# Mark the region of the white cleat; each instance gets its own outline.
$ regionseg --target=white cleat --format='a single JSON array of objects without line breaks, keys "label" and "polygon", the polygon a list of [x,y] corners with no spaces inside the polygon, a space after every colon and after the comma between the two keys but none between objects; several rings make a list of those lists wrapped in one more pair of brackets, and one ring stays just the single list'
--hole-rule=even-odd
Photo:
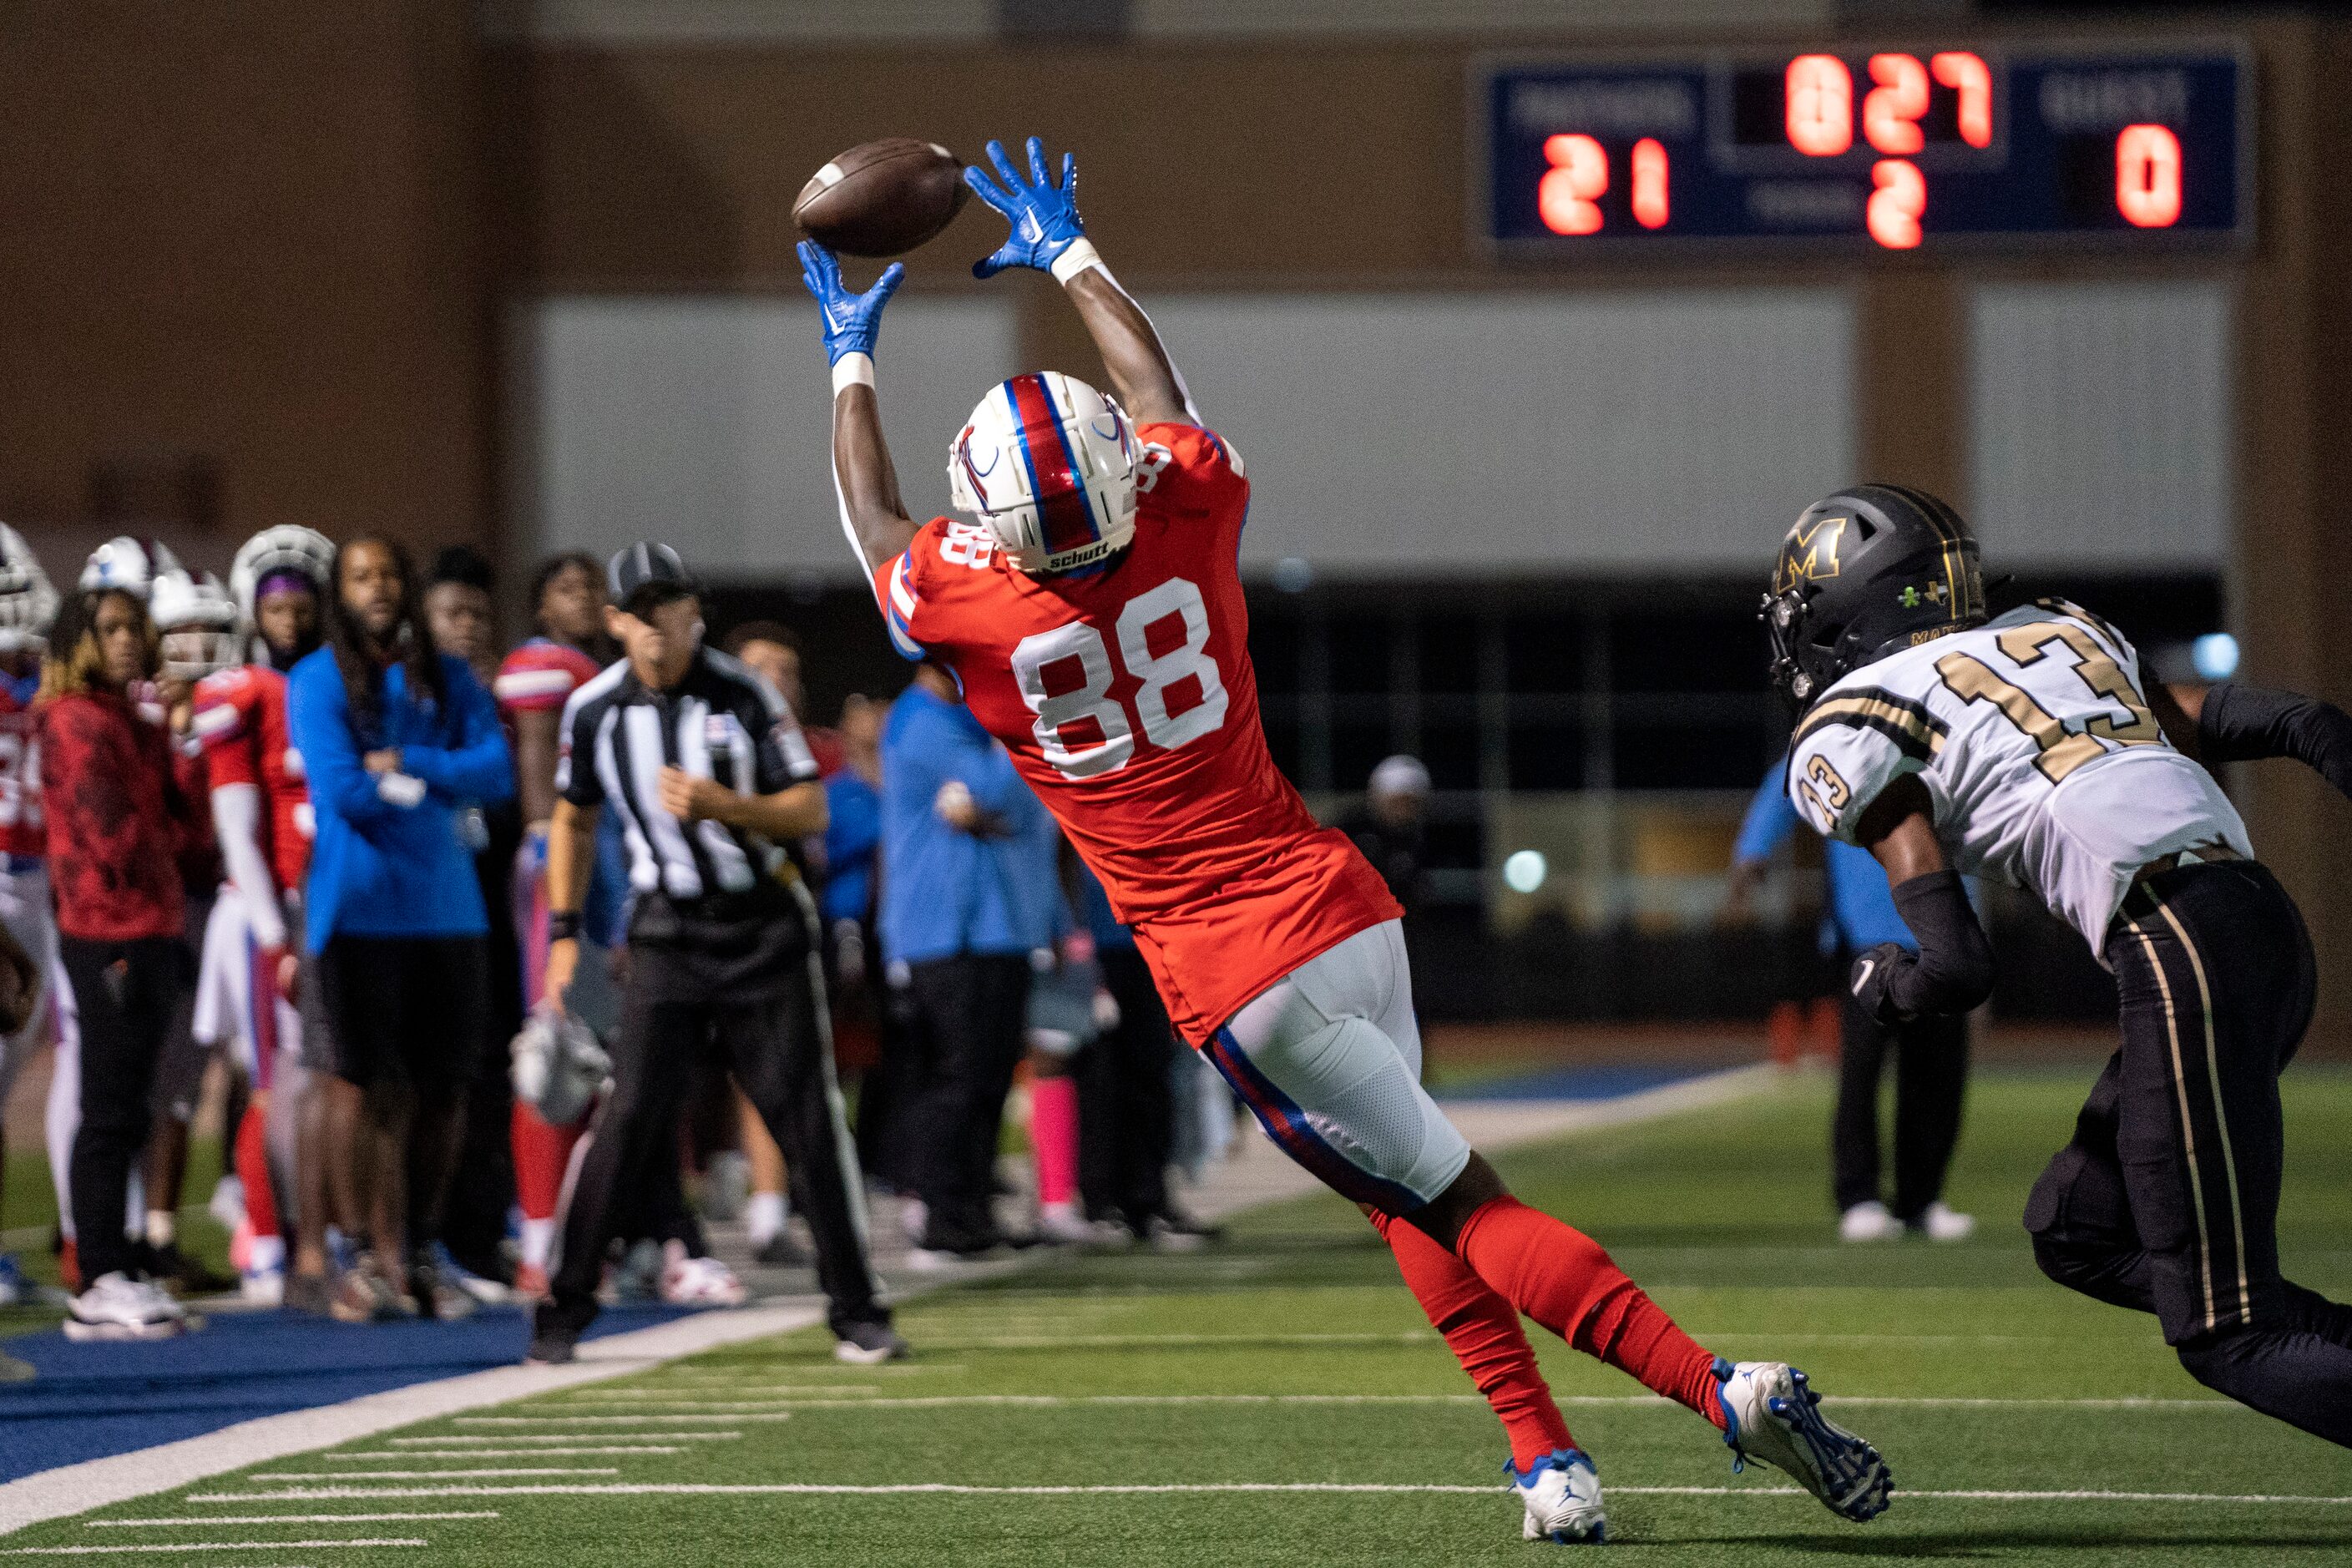
[{"label": "white cleat", "polygon": [[1976,1216],[1954,1211],[1940,1200],[1930,1205],[1914,1223],[1914,1227],[1933,1242],[1956,1242],[1969,1238],[1977,1227]]},{"label": "white cleat", "polygon": [[1605,1540],[1605,1517],[1600,1484],[1593,1461],[1580,1449],[1560,1449],[1538,1459],[1525,1472],[1507,1459],[1504,1468],[1525,1508],[1523,1538],[1529,1541],[1549,1541],[1564,1544],[1600,1544]]},{"label": "white cleat", "polygon": [[1819,1412],[1820,1396],[1810,1390],[1805,1373],[1776,1362],[1730,1363],[1717,1358],[1718,1402],[1727,1420],[1725,1441],[1736,1453],[1735,1471],[1750,1459],[1765,1461],[1792,1477],[1832,1511],[1852,1521],[1864,1522],[1883,1513],[1891,1503],[1892,1476],[1884,1459],[1871,1444],[1827,1421]]},{"label": "white cleat", "polygon": [[158,1340],[186,1333],[191,1326],[186,1311],[164,1289],[150,1281],[135,1280],[118,1271],[103,1275],[70,1302],[68,1316],[61,1327],[66,1337],[76,1342]]},{"label": "white cleat", "polygon": [[682,1244],[674,1241],[665,1244],[665,1260],[659,1281],[659,1297],[664,1302],[674,1305],[736,1307],[748,1300],[749,1290],[727,1265],[713,1257],[687,1257]]},{"label": "white cleat", "polygon": [[1876,1200],[1868,1200],[1849,1207],[1841,1215],[1839,1230],[1842,1242],[1860,1244],[1894,1241],[1903,1237],[1904,1226],[1892,1214],[1885,1204]]}]

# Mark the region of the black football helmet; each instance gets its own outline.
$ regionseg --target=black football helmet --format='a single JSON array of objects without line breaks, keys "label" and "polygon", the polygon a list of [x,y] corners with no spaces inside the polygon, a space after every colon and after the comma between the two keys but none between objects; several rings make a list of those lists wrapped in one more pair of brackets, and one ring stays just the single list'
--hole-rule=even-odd
[{"label": "black football helmet", "polygon": [[1923,490],[1874,482],[1843,489],[1808,508],[1791,527],[1780,548],[1761,611],[1770,643],[1772,684],[1800,712],[1843,676],[1888,652],[1983,623],[1987,616],[1978,543],[1953,507]]}]

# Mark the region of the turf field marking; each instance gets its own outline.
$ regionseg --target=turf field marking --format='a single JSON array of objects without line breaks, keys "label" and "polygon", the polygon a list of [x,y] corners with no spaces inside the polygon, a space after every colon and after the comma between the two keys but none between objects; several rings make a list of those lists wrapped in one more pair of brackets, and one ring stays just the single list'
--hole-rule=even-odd
[{"label": "turf field marking", "polygon": [[[1034,1407],[1237,1405],[1400,1405],[1486,1407],[1486,1399],[1476,1394],[1286,1394],[1227,1393],[1221,1394],[1071,1395],[993,1394],[987,1394],[884,1396],[866,1399],[806,1398],[782,1402],[789,1409],[914,1409],[971,1406]],[[1935,1408],[2183,1409],[2246,1412],[2251,1408],[2230,1400],[2209,1397],[2008,1397],[1866,1395],[1824,1395],[1826,1405]],[[1614,1395],[1557,1395],[1554,1402],[1563,1406],[1604,1407],[1674,1407],[1674,1402],[1655,1394]],[[692,1434],[660,1434],[666,1437],[688,1436]]]},{"label": "turf field marking", "polygon": [[410,1538],[362,1539],[278,1542],[218,1542],[142,1544],[96,1544],[0,1548],[0,1554],[25,1555],[88,1555],[144,1552],[194,1552],[246,1551],[404,1548],[425,1548],[430,1544],[425,1540]]},{"label": "turf field marking", "polygon": [[[917,1495],[998,1496],[1177,1495],[1236,1493],[1507,1495],[1507,1489],[1498,1484],[1265,1482],[1036,1485],[782,1483],[625,1483],[378,1489],[310,1489],[270,1493],[223,1492],[190,1496],[190,1502],[289,1500],[384,1497],[561,1495],[592,1497],[812,1495],[884,1496]],[[2352,1495],[2330,1496],[2064,1489],[1902,1489],[1897,1499],[1974,1501],[2104,1501],[2203,1504],[2352,1506]],[[1670,1496],[1801,1499],[1811,1495],[1794,1487],[1610,1486],[1611,1496]]]},{"label": "turf field marking", "polygon": [[619,1475],[618,1467],[553,1466],[538,1468],[483,1468],[469,1469],[418,1470],[371,1470],[256,1473],[253,1479],[266,1481],[286,1481],[340,1480],[364,1479],[427,1479],[456,1477],[499,1478],[574,1475]]},{"label": "turf field marking", "polygon": [[1387,1346],[1436,1342],[1434,1331],[1421,1330],[1378,1333],[1361,1332],[1213,1334],[1181,1332],[1165,1334],[992,1336],[925,1342],[925,1345],[955,1350],[1060,1350],[1076,1348],[1125,1349],[1238,1345],[1265,1346],[1343,1345]]},{"label": "turf field marking", "polygon": [[653,1414],[528,1416],[491,1416],[462,1415],[454,1417],[455,1424],[488,1426],[635,1426],[655,1423],[689,1424],[766,1423],[790,1419],[789,1411],[730,1415],[667,1415]]},{"label": "turf field marking", "polygon": [[[688,1404],[722,1405],[746,1401],[709,1400],[698,1396],[728,1385],[713,1385],[709,1388],[593,1390],[551,1397],[545,1404],[569,1410],[587,1405],[641,1403]],[[880,1389],[870,1385],[845,1384],[734,1384],[734,1391],[763,1397],[750,1403],[766,1402],[769,1398],[804,1394],[835,1396],[880,1394]]]},{"label": "turf field marking", "polygon": [[[430,1448],[352,1448],[350,1453],[324,1453],[317,1456],[331,1464],[339,1460],[353,1465],[361,1460],[537,1460],[549,1455],[580,1455],[583,1453],[686,1453],[677,1444],[593,1444],[583,1448],[455,1448],[440,1454]],[[459,1474],[453,1469],[441,1474]]]},{"label": "turf field marking", "polygon": [[175,1527],[195,1525],[366,1522],[453,1521],[495,1519],[502,1517],[498,1510],[477,1510],[187,1516],[174,1516],[141,1519],[109,1519],[85,1521],[85,1528]]},{"label": "turf field marking", "polygon": [[[567,1444],[581,1440],[570,1436],[505,1433],[491,1435],[455,1435],[419,1436],[397,1436],[387,1440],[399,1448],[467,1447],[488,1444],[530,1444],[551,1445]],[[717,1442],[740,1439],[745,1434],[733,1431],[709,1432],[698,1431],[624,1435],[634,1440],[638,1437],[656,1438],[667,1442]]]}]

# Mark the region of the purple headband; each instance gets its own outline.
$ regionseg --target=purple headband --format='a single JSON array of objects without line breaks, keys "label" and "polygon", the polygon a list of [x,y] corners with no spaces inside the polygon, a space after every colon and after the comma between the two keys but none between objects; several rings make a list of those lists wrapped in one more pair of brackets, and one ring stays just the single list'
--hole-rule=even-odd
[{"label": "purple headband", "polygon": [[289,568],[273,571],[262,576],[256,587],[256,602],[275,593],[299,590],[317,596],[320,584],[309,574],[299,570]]}]

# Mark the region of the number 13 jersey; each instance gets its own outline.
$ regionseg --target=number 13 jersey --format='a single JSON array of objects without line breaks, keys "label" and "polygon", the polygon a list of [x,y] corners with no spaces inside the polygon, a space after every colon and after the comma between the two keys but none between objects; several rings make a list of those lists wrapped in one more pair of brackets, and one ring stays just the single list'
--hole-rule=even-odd
[{"label": "number 13 jersey", "polygon": [[941,517],[922,527],[907,551],[877,569],[874,582],[893,641],[908,658],[931,658],[954,670],[972,714],[998,739],[1105,888],[1117,918],[1132,927],[1178,1030],[1199,1044],[1255,995],[1339,941],[1402,913],[1382,881],[1342,834],[1318,826],[1270,758],[1262,728],[1236,556],[1250,490],[1240,460],[1215,435],[1191,425],[1144,426],[1135,540],[1099,572],[1032,577],[1013,569],[984,528]]},{"label": "number 13 jersey", "polygon": [[2143,699],[2138,656],[2123,636],[2092,613],[2061,600],[2043,600],[1975,628],[1912,646],[1854,671],[1830,688],[1801,719],[1791,750],[1788,788],[1800,812],[1824,835],[1851,842],[1864,811],[1891,783],[1916,772],[1930,795],[1937,832],[1958,869],[2032,890],[2101,952],[2112,918],[2140,868],[2185,849],[2221,847],[2252,856],[2244,824],[2209,773],[2168,744]]}]

